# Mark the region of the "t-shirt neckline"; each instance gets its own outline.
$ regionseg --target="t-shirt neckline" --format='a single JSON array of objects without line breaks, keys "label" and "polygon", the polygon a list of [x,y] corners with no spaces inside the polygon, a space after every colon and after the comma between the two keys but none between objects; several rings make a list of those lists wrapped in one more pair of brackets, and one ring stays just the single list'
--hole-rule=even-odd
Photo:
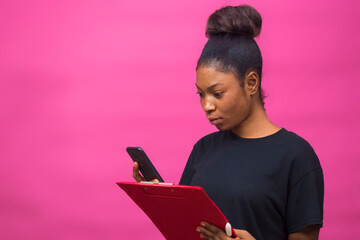
[{"label": "t-shirt neckline", "polygon": [[230,130],[228,130],[229,133],[231,137],[240,142],[255,143],[266,141],[273,140],[281,136],[287,132],[288,131],[284,128],[281,128],[281,129],[274,133],[270,135],[258,138],[244,138],[237,135]]}]

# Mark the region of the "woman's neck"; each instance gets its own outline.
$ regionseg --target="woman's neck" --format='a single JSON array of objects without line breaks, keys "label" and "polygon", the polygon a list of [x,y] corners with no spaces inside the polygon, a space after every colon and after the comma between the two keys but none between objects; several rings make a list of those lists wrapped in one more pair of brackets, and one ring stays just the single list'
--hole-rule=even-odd
[{"label": "woman's neck", "polygon": [[234,133],[240,137],[247,138],[259,138],[268,136],[273,134],[280,130],[281,128],[272,123],[268,118],[262,104],[258,103],[255,103],[251,113],[249,115],[247,119],[240,125],[232,129],[231,129]]}]

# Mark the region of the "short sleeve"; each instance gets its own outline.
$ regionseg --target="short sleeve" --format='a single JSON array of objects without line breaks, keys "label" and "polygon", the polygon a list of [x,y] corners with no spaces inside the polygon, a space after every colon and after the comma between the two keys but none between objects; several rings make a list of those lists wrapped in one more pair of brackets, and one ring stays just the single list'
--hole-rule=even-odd
[{"label": "short sleeve", "polygon": [[323,206],[324,186],[323,173],[321,167],[313,169],[309,172],[299,181],[291,188],[288,194],[287,211],[286,218],[287,216],[287,229],[288,233],[292,233],[302,229],[309,225],[317,225],[322,228],[323,220]]},{"label": "short sleeve", "polygon": [[179,185],[190,185],[194,173],[193,164],[194,160],[195,162],[196,149],[196,145],[195,145],[190,155],[186,165],[179,183]]}]

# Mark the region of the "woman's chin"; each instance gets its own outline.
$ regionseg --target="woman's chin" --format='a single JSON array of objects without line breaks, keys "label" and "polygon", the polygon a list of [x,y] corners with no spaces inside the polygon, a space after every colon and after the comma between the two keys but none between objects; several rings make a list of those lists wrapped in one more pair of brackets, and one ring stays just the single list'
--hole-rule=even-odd
[{"label": "woman's chin", "polygon": [[219,125],[215,125],[218,130],[225,131],[230,129],[222,124],[217,124]]}]

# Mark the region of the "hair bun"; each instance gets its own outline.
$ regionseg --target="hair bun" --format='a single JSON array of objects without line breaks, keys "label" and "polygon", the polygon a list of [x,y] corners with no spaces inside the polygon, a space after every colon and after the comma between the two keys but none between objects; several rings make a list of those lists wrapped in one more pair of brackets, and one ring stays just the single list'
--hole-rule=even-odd
[{"label": "hair bun", "polygon": [[207,24],[206,32],[206,36],[209,38],[213,36],[225,34],[241,35],[245,35],[254,38],[260,34],[262,24],[262,20],[261,16],[257,10],[252,7],[248,5],[242,5],[234,7],[232,6],[225,7],[218,10],[213,13],[209,18]]}]

